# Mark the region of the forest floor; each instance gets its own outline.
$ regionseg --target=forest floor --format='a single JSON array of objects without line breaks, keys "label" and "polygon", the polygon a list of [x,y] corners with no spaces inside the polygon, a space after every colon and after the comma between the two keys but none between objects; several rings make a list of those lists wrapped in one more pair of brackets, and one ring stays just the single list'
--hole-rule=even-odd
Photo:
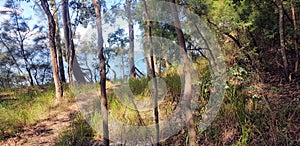
[{"label": "forest floor", "polygon": [[[21,145],[28,146],[55,145],[56,141],[59,137],[60,133],[69,128],[72,120],[78,112],[78,109],[76,103],[74,103],[67,107],[63,107],[59,113],[56,113],[52,115],[46,119],[41,120],[30,126],[26,127],[25,127],[21,130],[13,137],[7,139],[1,142],[0,143],[1,146],[16,146]],[[53,112],[54,111],[58,109],[52,108]]]},{"label": "forest floor", "polygon": [[[267,101],[261,100],[261,105],[269,106],[268,109],[272,116],[268,121],[271,123],[277,123],[274,125],[269,125],[271,129],[267,134],[270,134],[269,138],[274,141],[278,141],[279,133],[283,133],[283,135],[287,135],[290,140],[294,139],[296,143],[300,143],[300,136],[298,132],[300,131],[300,106],[299,102],[300,96],[300,86],[293,84],[278,85],[270,84],[258,85],[261,87],[260,94],[266,98]],[[64,107],[58,111],[62,111],[57,113],[57,109],[53,108],[54,114],[51,115],[46,119],[41,120],[30,126],[24,128],[18,132],[15,136],[8,138],[0,143],[1,146],[24,145],[32,146],[37,145],[55,145],[60,136],[62,132],[70,128],[73,119],[79,112],[79,110],[76,103],[68,103],[62,106]],[[166,144],[184,143],[185,135],[182,133],[177,135],[166,140]],[[204,137],[198,137],[199,143],[203,145],[211,144],[211,142],[206,141]],[[283,126],[282,123],[289,123],[288,127]],[[224,142],[225,143],[221,136],[219,140]],[[226,124],[226,122],[219,121],[221,123]],[[238,133],[235,134],[237,135],[232,137],[238,137]],[[272,90],[277,89],[277,92]],[[282,115],[283,111],[285,113]],[[272,127],[274,129],[272,132]],[[223,129],[226,131],[226,128]],[[232,139],[228,141],[232,141]],[[282,144],[281,142],[278,143]]]}]

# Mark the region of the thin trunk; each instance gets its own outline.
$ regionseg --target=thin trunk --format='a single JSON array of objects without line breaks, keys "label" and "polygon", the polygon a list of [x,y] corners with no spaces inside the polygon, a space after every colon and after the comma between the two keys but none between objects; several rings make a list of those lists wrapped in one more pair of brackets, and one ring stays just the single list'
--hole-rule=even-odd
[{"label": "thin trunk", "polygon": [[34,86],[33,75],[32,77],[31,69],[31,65],[28,60],[25,54],[25,52],[23,42],[19,42],[21,43],[20,47],[21,49],[21,53],[26,65],[26,69],[27,73],[28,73],[30,86]]},{"label": "thin trunk", "polygon": [[18,39],[17,39],[20,46],[21,52],[21,54],[25,62],[26,66],[26,70],[28,74],[29,78],[29,82],[32,87],[34,84],[33,78],[31,72],[31,65],[28,60],[26,55],[25,54],[24,43],[24,39],[19,30],[20,30],[20,27],[17,15],[14,15],[17,27],[17,31]]},{"label": "thin trunk", "polygon": [[101,102],[101,113],[103,121],[103,128],[104,144],[105,146],[109,146],[109,139],[108,120],[107,102],[106,91],[106,66],[103,49],[103,41],[101,17],[101,3],[100,1],[92,0],[94,7],[96,15],[96,21],[98,37],[98,46],[99,52],[98,56],[99,62],[100,82],[100,86],[101,96],[100,94]]},{"label": "thin trunk", "polygon": [[73,83],[73,75],[78,82],[86,82],[84,75],[84,74],[81,69],[76,56],[74,43],[73,40],[73,35],[72,31],[71,22],[69,11],[69,7],[68,0],[62,0],[62,13],[63,25],[64,31],[65,45],[67,52],[68,69],[69,81],[70,85],[74,84]]},{"label": "thin trunk", "polygon": [[50,50],[52,65],[52,69],[55,86],[56,92],[56,97],[58,100],[62,98],[63,94],[63,91],[62,86],[60,81],[58,72],[57,57],[56,53],[55,36],[55,22],[53,17],[49,9],[49,6],[47,0],[41,0],[41,4],[43,9],[46,14],[48,19],[49,35],[49,42]]},{"label": "thin trunk", "polygon": [[[145,53],[145,57],[146,69],[147,75],[148,77],[152,77],[153,76],[152,72],[151,61],[150,53],[146,51]],[[147,29],[147,27],[145,26],[143,28],[146,35]],[[143,44],[145,45],[143,46],[148,48],[150,46],[146,46],[146,44]],[[145,25],[147,25],[146,23]]]},{"label": "thin trunk", "polygon": [[151,59],[149,58],[151,58],[149,54],[147,52],[146,54],[145,60],[146,64],[146,68],[147,74],[148,77],[152,77],[153,76],[152,72]]},{"label": "thin trunk", "polygon": [[68,12],[69,14],[68,5],[68,0],[62,0],[61,2],[62,14],[63,26],[64,32],[65,48],[67,52],[67,56],[68,68],[69,84],[72,85],[73,81],[73,77],[72,73],[73,67],[71,57],[72,59],[71,54],[72,54],[69,49],[70,43],[69,35],[70,31],[69,33],[68,20]]},{"label": "thin trunk", "polygon": [[159,120],[158,103],[158,94],[157,83],[155,70],[154,53],[154,48],[152,38],[152,26],[150,20],[149,13],[148,15],[147,5],[145,0],[143,0],[143,5],[145,13],[145,16],[147,21],[148,33],[147,33],[149,41],[150,51],[150,61],[152,72],[152,74],[154,82],[154,111],[155,121],[156,135],[155,139],[156,145],[159,145],[159,126]]},{"label": "thin trunk", "polygon": [[187,126],[188,130],[189,144],[191,146],[196,146],[196,132],[194,123],[193,116],[190,105],[192,96],[191,97],[192,91],[191,70],[188,57],[187,55],[187,51],[185,43],[185,41],[183,33],[181,29],[180,21],[178,15],[177,8],[176,10],[175,0],[170,0],[170,5],[174,21],[174,24],[179,42],[180,47],[181,57],[183,58],[184,64],[184,95],[183,99],[185,108],[184,110],[185,110],[188,124]]},{"label": "thin trunk", "polygon": [[130,74],[130,78],[135,78],[136,76],[134,60],[134,31],[133,24],[131,16],[131,6],[132,0],[126,0],[126,6],[128,22],[129,38],[129,60]]},{"label": "thin trunk", "polygon": [[60,32],[59,26],[58,15],[58,11],[57,9],[55,0],[51,0],[50,2],[52,9],[53,13],[54,11],[53,15],[55,22],[56,34],[55,38],[56,42],[57,53],[59,68],[60,78],[63,83],[67,82],[66,81],[64,67],[62,52]]},{"label": "thin trunk", "polygon": [[299,58],[300,60],[299,55],[299,50],[297,40],[297,31],[298,31],[296,18],[295,9],[293,2],[292,0],[291,4],[292,18],[294,29],[294,44],[296,56],[295,69],[294,71],[296,75],[297,74],[299,65]]},{"label": "thin trunk", "polygon": [[121,62],[122,74],[122,78],[125,79],[125,68],[124,57],[122,53],[121,58]]},{"label": "thin trunk", "polygon": [[153,56],[152,54],[153,58],[153,65],[155,72],[153,72],[159,76],[159,69],[157,61],[157,58],[155,54],[156,54],[154,48],[153,51]]},{"label": "thin trunk", "polygon": [[283,4],[283,0],[279,0],[278,2],[279,2],[278,6],[279,10],[279,27],[280,43],[280,49],[281,53],[284,66],[284,70],[285,78],[288,82],[289,71],[288,70],[288,63],[286,54],[284,38],[284,21]]}]

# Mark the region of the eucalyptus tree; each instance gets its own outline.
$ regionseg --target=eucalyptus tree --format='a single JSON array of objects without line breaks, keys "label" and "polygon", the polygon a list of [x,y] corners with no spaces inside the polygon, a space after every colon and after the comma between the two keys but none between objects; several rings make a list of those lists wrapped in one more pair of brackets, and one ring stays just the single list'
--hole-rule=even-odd
[{"label": "eucalyptus tree", "polygon": [[128,51],[129,57],[129,64],[130,74],[130,78],[135,78],[136,76],[134,60],[134,30],[132,17],[131,14],[132,16],[131,8],[132,4],[132,0],[126,0],[126,9],[128,22],[129,38],[129,53]]},{"label": "eucalyptus tree", "polygon": [[56,32],[55,25],[55,21],[53,16],[50,10],[49,4],[48,4],[47,0],[41,0],[41,5],[47,17],[48,21],[48,30],[49,44],[51,56],[52,65],[52,69],[55,86],[56,93],[56,97],[59,101],[61,99],[63,95],[63,91],[61,82],[59,77],[57,60],[57,56],[55,38],[55,30]]},{"label": "eucalyptus tree", "polygon": [[178,14],[175,3],[175,0],[170,0],[170,5],[174,24],[177,35],[177,37],[180,47],[181,58],[183,59],[184,65],[184,88],[183,93],[184,91],[184,97],[183,97],[186,113],[186,117],[192,117],[189,119],[185,119],[188,120],[188,126],[187,124],[188,129],[189,143],[190,146],[196,146],[196,134],[195,125],[193,117],[193,114],[190,107],[192,96],[192,88],[191,71],[191,67],[190,65],[185,42],[183,31],[181,30],[181,26]]},{"label": "eucalyptus tree", "polygon": [[280,43],[280,51],[282,56],[284,71],[285,79],[288,80],[289,73],[287,57],[286,52],[285,39],[284,34],[285,36],[284,31],[284,13],[283,0],[277,0],[278,4],[276,5],[278,5],[279,17],[279,22],[278,20],[279,25],[279,29]]},{"label": "eucalyptus tree", "polygon": [[294,0],[291,0],[291,8],[292,18],[294,29],[294,36],[293,34],[294,40],[294,45],[296,56],[295,66],[294,71],[296,75],[298,72],[299,63],[300,59],[299,54],[300,56],[299,51],[298,45],[299,46],[297,41],[298,33],[297,18],[300,16],[296,16],[296,10],[294,4],[295,3]]},{"label": "eucalyptus tree", "polygon": [[26,71],[28,75],[28,80],[31,86],[35,85],[34,84],[34,80],[31,71],[31,64],[29,58],[28,60],[29,53],[26,49],[25,42],[30,36],[30,29],[26,22],[25,21],[26,19],[21,16],[16,10],[19,4],[14,2],[13,0],[9,0],[5,2],[5,7],[11,8],[13,10],[10,16],[10,21],[7,21],[2,24],[2,26],[4,29],[1,34],[1,41],[8,51],[12,53],[12,52],[17,51],[14,55],[20,57],[24,60],[25,64]]},{"label": "eucalyptus tree", "polygon": [[73,75],[78,82],[86,82],[84,75],[81,68],[80,68],[76,55],[74,43],[74,36],[72,28],[70,15],[69,10],[69,0],[63,0],[61,1],[62,17],[63,23],[64,35],[65,47],[67,51],[68,70],[69,82],[71,86],[73,82]]},{"label": "eucalyptus tree", "polygon": [[[119,29],[114,32],[109,34],[108,37],[108,42],[110,47],[109,47],[111,51],[115,52],[113,56],[112,56],[115,60],[120,57],[120,65],[122,72],[122,78],[125,78],[125,69],[127,61],[126,57],[127,58],[129,58],[129,63],[130,65],[130,60],[131,56],[133,52],[130,52],[130,49],[133,49],[131,48],[127,49],[126,46],[127,43],[131,41],[129,40],[128,37],[125,37],[124,31],[125,33],[124,29]],[[130,73],[131,75],[131,70]]]},{"label": "eucalyptus tree", "polygon": [[[9,68],[15,74],[18,79],[19,80],[14,82],[22,82],[22,76],[27,78],[29,85],[38,85],[43,84],[46,82],[50,82],[51,76],[49,76],[50,68],[50,64],[48,56],[49,52],[45,44],[46,36],[46,32],[43,25],[29,25],[29,22],[33,19],[23,17],[23,10],[19,9],[22,2],[17,1],[9,0],[4,5],[9,11],[1,11],[2,14],[8,16],[6,20],[4,16],[4,20],[1,24],[0,37],[0,42],[3,47],[2,53],[9,57],[11,61],[8,61],[7,64],[11,64]],[[18,86],[18,83],[14,84]],[[5,64],[5,62],[2,63]]]},{"label": "eucalyptus tree", "polygon": [[143,8],[144,8],[144,12],[146,20],[147,33],[148,43],[147,41],[147,46],[149,46],[149,53],[151,68],[151,74],[153,78],[154,82],[154,100],[153,98],[154,104],[154,109],[155,125],[155,139],[156,145],[159,145],[159,136],[160,138],[159,131],[159,116],[158,107],[159,109],[158,102],[158,92],[157,85],[156,72],[155,68],[156,69],[155,65],[154,58],[155,57],[153,52],[154,50],[154,48],[152,36],[152,25],[150,19],[150,17],[147,6],[147,2],[144,0],[142,0]]},{"label": "eucalyptus tree", "polygon": [[101,108],[101,112],[103,123],[103,128],[104,144],[105,146],[109,146],[109,138],[108,119],[107,101],[106,88],[106,64],[104,54],[103,40],[102,15],[101,11],[102,9],[102,5],[106,2],[103,0],[93,0],[93,3],[96,15],[97,34],[98,36],[97,43],[99,52],[98,56],[99,62],[100,82],[100,90]]},{"label": "eucalyptus tree", "polygon": [[55,37],[57,50],[57,54],[59,66],[59,72],[61,80],[61,81],[65,83],[66,82],[64,66],[63,59],[62,48],[61,39],[59,23],[59,17],[58,19],[59,12],[56,5],[57,5],[55,0],[51,0],[50,3],[53,13],[53,16],[55,21],[56,35]]}]

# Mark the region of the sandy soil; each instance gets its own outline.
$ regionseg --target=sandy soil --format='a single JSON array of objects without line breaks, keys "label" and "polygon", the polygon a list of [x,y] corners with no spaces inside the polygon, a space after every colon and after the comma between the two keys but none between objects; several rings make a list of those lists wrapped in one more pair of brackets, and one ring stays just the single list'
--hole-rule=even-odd
[{"label": "sandy soil", "polygon": [[55,145],[56,140],[59,136],[60,133],[65,130],[69,127],[73,117],[78,113],[78,109],[76,105],[76,102],[61,112],[58,113],[49,117],[49,118],[39,121],[35,124],[28,127],[23,128],[19,133],[17,133],[15,137],[13,137],[9,138],[4,141],[0,142],[0,146],[20,146],[18,145],[28,146]]}]

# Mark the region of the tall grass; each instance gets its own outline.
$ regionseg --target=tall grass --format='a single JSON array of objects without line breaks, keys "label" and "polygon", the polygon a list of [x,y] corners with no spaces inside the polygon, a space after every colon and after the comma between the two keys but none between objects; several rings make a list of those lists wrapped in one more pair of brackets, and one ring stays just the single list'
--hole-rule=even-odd
[{"label": "tall grass", "polygon": [[2,89],[1,92],[10,92],[11,94],[7,97],[6,97],[0,101],[0,141],[6,137],[12,136],[16,134],[22,127],[32,124],[36,121],[44,118],[49,116],[52,103],[54,101],[55,95],[53,87],[48,86],[44,89],[48,91],[40,91],[40,89],[36,87],[30,87],[19,89]]},{"label": "tall grass", "polygon": [[85,120],[81,114],[78,114],[73,120],[71,124],[71,128],[66,130],[60,134],[60,135],[55,145],[60,146],[75,145],[79,145],[83,146],[85,145],[89,145],[89,144],[93,138],[95,133]]}]

